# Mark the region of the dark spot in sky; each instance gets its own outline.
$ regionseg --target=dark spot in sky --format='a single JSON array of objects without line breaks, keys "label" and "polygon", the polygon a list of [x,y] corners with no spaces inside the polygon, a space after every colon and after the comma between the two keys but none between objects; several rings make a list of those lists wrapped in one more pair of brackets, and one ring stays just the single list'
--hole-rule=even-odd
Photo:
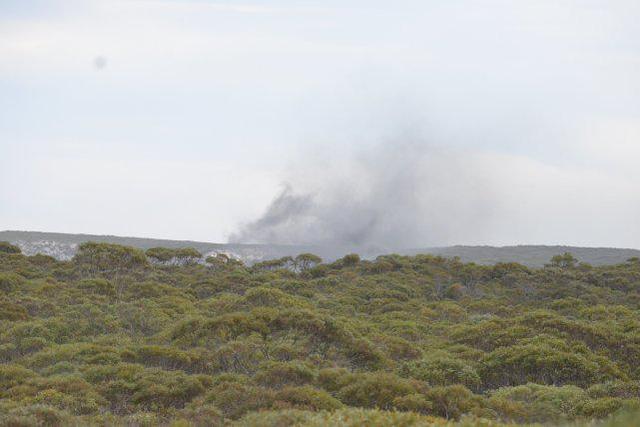
[{"label": "dark spot in sky", "polygon": [[106,57],[102,56],[97,56],[96,58],[95,56],[93,63],[96,70],[101,70],[107,67],[107,61]]}]

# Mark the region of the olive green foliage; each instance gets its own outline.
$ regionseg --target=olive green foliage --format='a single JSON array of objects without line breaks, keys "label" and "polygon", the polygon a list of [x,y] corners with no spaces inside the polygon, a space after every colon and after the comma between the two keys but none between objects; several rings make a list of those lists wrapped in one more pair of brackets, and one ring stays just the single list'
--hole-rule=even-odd
[{"label": "olive green foliage", "polygon": [[570,253],[567,252],[561,255],[557,255],[552,257],[549,266],[563,268],[575,268],[578,262],[578,260]]},{"label": "olive green foliage", "polygon": [[618,266],[586,267],[568,253],[553,259],[546,268],[534,269],[511,263],[485,267],[433,256],[383,256],[371,262],[352,254],[327,265],[314,255],[304,254],[247,266],[222,254],[203,259],[196,250],[153,248],[146,251],[104,243],[85,243],[72,261],[63,262],[41,255],[29,257],[0,243],[0,426],[44,425],[303,426],[340,425],[493,426],[535,423],[604,426],[633,425],[640,403],[640,262],[632,259]]},{"label": "olive green foliage", "polygon": [[135,248],[106,243],[88,242],[80,245],[77,253],[74,258],[76,264],[83,267],[89,273],[107,273],[107,274],[128,272],[132,270],[146,266],[148,262],[147,258],[141,250]]},{"label": "olive green foliage", "polygon": [[176,264],[180,265],[187,264],[193,264],[198,262],[202,258],[202,254],[193,248],[178,248],[174,249],[158,247],[148,249],[145,253],[153,263],[154,262],[160,264]]},{"label": "olive green foliage", "polygon": [[21,252],[20,248],[8,242],[4,241],[0,241],[0,253],[16,254],[20,254]]}]

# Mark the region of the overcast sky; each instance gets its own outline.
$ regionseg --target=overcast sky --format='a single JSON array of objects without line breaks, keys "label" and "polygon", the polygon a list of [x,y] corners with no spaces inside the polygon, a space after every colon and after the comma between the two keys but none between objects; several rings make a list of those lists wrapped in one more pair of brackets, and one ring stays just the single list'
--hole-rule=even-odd
[{"label": "overcast sky", "polygon": [[[263,242],[266,235],[285,243],[324,241],[345,228],[330,229],[350,187],[358,209],[347,207],[350,222],[373,210],[383,225],[366,243],[405,227],[409,245],[486,244],[559,244],[640,247],[640,3],[636,0],[553,0],[311,1],[105,0],[59,1],[1,0],[0,5],[0,229],[76,232],[225,242],[232,235]],[[262,216],[283,190],[315,198],[304,223],[290,218],[273,229],[258,231],[250,224]],[[389,187],[371,197],[361,195],[392,184],[412,196],[393,198]],[[401,181],[386,179],[407,168],[418,168]],[[281,230],[288,223],[306,231],[292,234]]]}]

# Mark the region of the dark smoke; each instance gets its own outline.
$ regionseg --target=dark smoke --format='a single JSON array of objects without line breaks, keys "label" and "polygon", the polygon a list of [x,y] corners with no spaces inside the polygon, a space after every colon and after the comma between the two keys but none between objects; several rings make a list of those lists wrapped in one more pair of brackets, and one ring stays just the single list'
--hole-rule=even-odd
[{"label": "dark smoke", "polygon": [[273,200],[262,217],[244,226],[229,238],[235,243],[288,244],[322,246],[358,250],[389,250],[450,244],[464,241],[469,232],[478,237],[492,220],[494,206],[488,168],[471,154],[437,147],[418,141],[405,142],[391,141],[352,155],[343,154],[332,156],[321,162],[316,159],[304,161],[288,180],[280,194]]}]

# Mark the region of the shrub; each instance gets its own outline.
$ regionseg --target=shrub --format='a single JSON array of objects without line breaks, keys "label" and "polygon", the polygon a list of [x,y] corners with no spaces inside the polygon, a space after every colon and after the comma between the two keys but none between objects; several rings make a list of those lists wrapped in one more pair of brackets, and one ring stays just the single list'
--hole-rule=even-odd
[{"label": "shrub", "polygon": [[413,393],[415,394],[404,395],[406,396],[396,397],[393,401],[393,405],[396,409],[404,411],[408,411],[425,414],[431,413],[433,409],[434,404],[430,401],[423,394]]},{"label": "shrub", "polygon": [[40,404],[31,404],[15,409],[3,414],[0,410],[0,425],[10,427],[29,427],[33,426],[52,427],[58,427],[67,424],[71,419],[70,415],[65,411],[53,407]]},{"label": "shrub", "polygon": [[335,393],[355,380],[355,375],[343,368],[326,368],[321,370],[320,369],[317,379],[317,384],[324,389],[332,393]]},{"label": "shrub", "polygon": [[150,410],[156,410],[168,407],[183,408],[185,404],[197,396],[203,394],[206,389],[207,383],[206,377],[187,375],[179,371],[165,371],[158,369],[148,369],[136,376],[135,381],[136,387],[135,392],[132,397],[132,401],[142,408]]},{"label": "shrub", "polygon": [[25,383],[28,379],[36,377],[36,373],[19,365],[7,364],[0,364],[0,391],[6,391],[14,387]]},{"label": "shrub", "polygon": [[434,413],[447,419],[458,419],[462,415],[469,412],[475,407],[479,406],[479,400],[472,392],[462,385],[451,385],[442,387],[435,387],[427,391],[426,398],[432,405]]},{"label": "shrub", "polygon": [[145,255],[141,250],[130,247],[105,243],[88,242],[80,245],[76,254],[73,259],[75,263],[90,273],[105,273],[111,275],[125,272],[144,267],[149,264]]},{"label": "shrub", "polygon": [[29,257],[28,258],[29,262],[34,265],[41,267],[45,267],[50,268],[54,266],[58,262],[55,258],[51,256],[38,253]]},{"label": "shrub", "polygon": [[256,383],[266,387],[279,388],[288,385],[302,385],[312,383],[315,379],[317,375],[317,371],[308,365],[296,361],[292,362],[269,362],[261,366],[254,378]]},{"label": "shrub", "polygon": [[278,391],[275,395],[274,407],[279,407],[284,408],[291,407],[316,411],[321,410],[334,410],[345,406],[339,401],[326,392],[315,388],[311,386],[294,387],[288,386]]},{"label": "shrub", "polygon": [[233,372],[238,373],[254,373],[265,358],[264,353],[260,351],[262,346],[254,340],[235,340],[220,346],[213,354],[213,358],[214,366],[216,370]]},{"label": "shrub", "polygon": [[224,425],[224,417],[222,413],[215,405],[203,403],[199,401],[194,401],[187,405],[184,409],[179,412],[180,419],[185,421],[187,427],[199,427],[220,426]]},{"label": "shrub", "polygon": [[145,254],[155,263],[167,265],[184,265],[195,264],[202,258],[202,254],[194,248],[177,248],[175,249],[171,248],[155,247],[147,250]]},{"label": "shrub", "polygon": [[214,387],[212,392],[207,395],[205,402],[212,403],[223,412],[226,417],[236,419],[248,412],[263,409],[268,409],[272,407],[275,397],[275,391],[266,388],[236,383],[223,383]]},{"label": "shrub", "polygon": [[78,288],[84,291],[92,294],[108,296],[109,297],[113,297],[116,295],[116,291],[115,287],[112,283],[107,280],[103,279],[93,278],[95,279],[84,279],[77,284]]},{"label": "shrub", "polygon": [[463,360],[462,360],[446,354],[427,357],[417,361],[412,361],[404,364],[400,371],[402,376],[416,379],[424,381],[433,386],[443,386],[457,384],[461,384],[471,389],[477,389],[481,383],[480,377],[473,367]]},{"label": "shrub", "polygon": [[561,385],[565,384],[588,385],[601,380],[614,379],[621,374],[611,362],[591,354],[587,351],[578,347],[571,347],[563,340],[547,336],[539,336],[534,338],[521,340],[518,344],[498,348],[487,355],[483,362],[481,377],[488,387],[524,384],[528,382]]},{"label": "shrub", "polygon": [[13,273],[6,273],[0,272],[0,291],[3,291],[7,293],[17,289],[25,283],[25,279],[21,276],[17,274]]},{"label": "shrub", "polygon": [[322,259],[318,256],[310,253],[303,253],[294,258],[294,262],[295,270],[303,272],[312,268],[316,266],[321,263],[322,263]]},{"label": "shrub", "polygon": [[503,418],[518,422],[548,422],[552,420],[573,419],[581,412],[581,408],[588,402],[588,397],[584,390],[578,387],[569,385],[560,387],[541,385],[532,383],[513,387],[504,387],[490,393],[489,403]]},{"label": "shrub", "polygon": [[352,382],[341,389],[338,393],[338,398],[347,405],[360,407],[386,409],[392,409],[393,405],[394,399],[416,393],[415,387],[408,381],[388,373],[368,373],[356,376]]},{"label": "shrub", "polygon": [[360,256],[357,254],[349,254],[344,256],[341,260],[341,264],[345,267],[349,267],[354,266],[360,263]]},{"label": "shrub", "polygon": [[[406,427],[413,426],[420,427],[445,426],[446,422],[440,418],[421,415],[415,413],[359,409],[355,408],[346,408],[333,411],[314,412],[297,410],[269,411],[249,414],[241,419],[238,423],[238,427],[272,427],[299,426],[312,427],[335,426],[344,427],[367,426],[402,426]],[[480,425],[488,427],[493,426],[500,426],[495,424],[483,420]],[[464,424],[464,427],[477,425],[473,423]]]},{"label": "shrub", "polygon": [[587,390],[590,396],[596,398],[607,397],[605,396],[617,397],[625,399],[636,398],[640,398],[640,380],[634,381],[612,381],[592,386]]},{"label": "shrub", "polygon": [[0,320],[19,321],[27,320],[29,317],[27,310],[21,305],[14,304],[8,301],[0,301]]},{"label": "shrub", "polygon": [[606,397],[588,401],[581,408],[580,412],[587,417],[601,419],[599,418],[604,418],[616,412],[623,407],[624,402],[622,399],[613,397]]},{"label": "shrub", "polygon": [[10,243],[6,241],[0,241],[0,253],[13,254],[19,254],[21,253],[21,249],[17,246]]}]

